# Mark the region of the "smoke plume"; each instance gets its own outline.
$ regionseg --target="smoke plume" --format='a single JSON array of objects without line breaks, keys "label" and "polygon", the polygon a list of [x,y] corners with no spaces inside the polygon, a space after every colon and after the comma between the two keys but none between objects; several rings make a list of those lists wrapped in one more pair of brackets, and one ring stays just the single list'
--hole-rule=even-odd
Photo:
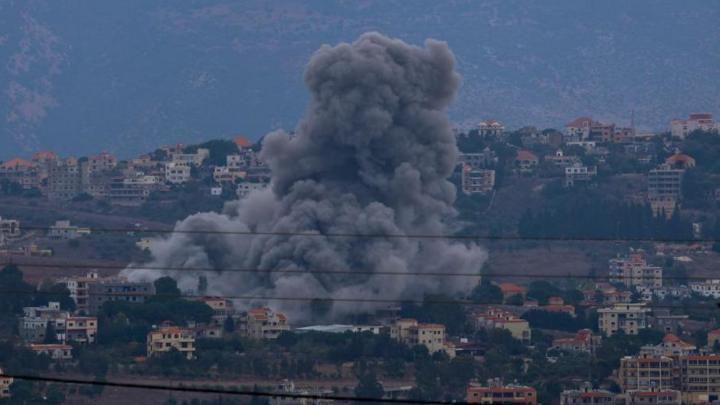
[{"label": "smoke plume", "polygon": [[[456,165],[457,147],[445,112],[461,81],[454,69],[454,57],[445,43],[429,39],[421,48],[375,33],[366,33],[353,43],[322,47],[311,57],[303,77],[312,97],[307,112],[292,136],[279,130],[264,138],[261,156],[272,171],[271,187],[225,205],[222,213],[197,213],[176,224],[176,230],[202,230],[226,232],[209,234],[175,233],[152,244],[152,266],[218,269],[214,272],[170,271],[164,273],[178,279],[181,289],[196,289],[199,275],[206,275],[210,294],[355,299],[420,299],[426,294],[442,293],[452,295],[465,292],[477,282],[477,278],[409,275],[403,273],[478,272],[487,254],[478,245],[439,238],[386,238],[291,235],[287,233],[320,233],[354,235],[445,235],[454,232],[456,188],[447,180]],[[385,304],[335,301],[331,313],[337,315],[368,310]],[[270,301],[266,303],[297,316],[308,315],[308,302]],[[132,279],[153,279],[163,275],[155,270],[129,269],[124,272]],[[227,233],[241,231],[268,232],[282,235],[252,236]],[[284,270],[253,273],[222,270],[239,269]],[[341,271],[333,274],[312,273],[319,270]],[[401,273],[394,275],[380,275],[373,272]]]}]

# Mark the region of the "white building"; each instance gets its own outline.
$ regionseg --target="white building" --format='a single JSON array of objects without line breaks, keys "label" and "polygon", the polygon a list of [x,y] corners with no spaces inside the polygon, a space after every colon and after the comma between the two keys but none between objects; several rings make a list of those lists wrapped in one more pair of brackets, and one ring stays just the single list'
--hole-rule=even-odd
[{"label": "white building", "polygon": [[579,183],[587,183],[591,181],[597,174],[597,168],[594,166],[586,166],[580,163],[575,163],[565,168],[565,187],[571,187]]},{"label": "white building", "polygon": [[177,162],[173,161],[165,164],[165,178],[168,183],[175,184],[181,184],[185,183],[191,179],[191,168],[189,164],[185,162]]},{"label": "white building", "polygon": [[88,228],[84,228],[76,226],[71,224],[69,220],[60,220],[55,222],[55,224],[49,227],[48,233],[48,237],[52,239],[75,239],[81,236],[90,234],[91,230]]},{"label": "white building", "polygon": [[[10,387],[14,381],[13,378],[9,377],[0,377],[0,399],[9,398],[10,398],[11,394],[10,391]],[[3,374],[3,371],[0,367],[0,374]]]},{"label": "white building", "polygon": [[710,131],[720,131],[720,123],[716,123],[713,118],[712,114],[708,113],[691,113],[687,119],[673,119],[670,124],[672,137],[683,139],[695,130]]},{"label": "white building", "polygon": [[265,183],[242,182],[237,185],[236,194],[239,198],[244,198],[253,191],[257,190],[261,190],[267,188],[269,184]]},{"label": "white building", "polygon": [[189,165],[198,166],[202,165],[205,159],[209,158],[209,150],[205,148],[200,148],[194,153],[171,153],[171,161],[177,163],[184,163]]},{"label": "white building", "polygon": [[693,282],[689,283],[690,289],[694,292],[705,297],[711,297],[715,299],[720,298],[720,279],[711,279],[701,282]]},{"label": "white building", "polygon": [[505,128],[503,124],[498,121],[493,119],[485,120],[479,123],[479,132],[480,136],[485,137],[500,137],[503,135]]}]

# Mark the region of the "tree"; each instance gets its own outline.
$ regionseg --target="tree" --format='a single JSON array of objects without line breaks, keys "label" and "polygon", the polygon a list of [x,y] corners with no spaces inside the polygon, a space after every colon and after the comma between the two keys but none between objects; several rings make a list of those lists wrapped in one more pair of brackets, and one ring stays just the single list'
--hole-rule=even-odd
[{"label": "tree", "polygon": [[158,301],[165,301],[172,300],[179,297],[181,294],[181,292],[177,286],[176,280],[169,276],[161,277],[154,281],[156,297],[153,298]]},{"label": "tree", "polygon": [[501,304],[503,300],[502,292],[500,288],[484,278],[483,278],[477,286],[472,290],[470,297],[473,302],[480,304]]},{"label": "tree", "polygon": [[56,329],[55,331],[54,323],[50,321],[48,321],[46,326],[45,337],[43,343],[48,344],[54,344],[58,343]]},{"label": "tree", "polygon": [[224,329],[225,332],[229,333],[233,333],[235,330],[235,323],[234,319],[230,316],[227,316],[225,320],[223,325]]},{"label": "tree", "polygon": [[372,399],[382,399],[384,392],[383,386],[378,381],[375,374],[371,372],[366,372],[359,377],[359,381],[357,386],[355,387],[354,392],[355,396],[359,398]]},{"label": "tree", "polygon": [[522,306],[524,303],[524,299],[522,295],[520,294],[515,294],[507,299],[506,303],[507,305]]}]

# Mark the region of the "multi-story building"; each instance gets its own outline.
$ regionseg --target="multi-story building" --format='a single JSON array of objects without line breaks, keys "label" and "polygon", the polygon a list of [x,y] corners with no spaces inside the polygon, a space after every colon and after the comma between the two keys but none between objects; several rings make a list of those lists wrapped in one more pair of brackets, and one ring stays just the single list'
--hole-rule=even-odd
[{"label": "multi-story building", "polygon": [[684,173],[684,169],[679,169],[667,164],[661,164],[656,168],[649,171],[648,176],[648,187],[647,191],[649,200],[671,198],[669,199],[680,200],[682,196],[682,181]]},{"label": "multi-story building", "polygon": [[193,359],[195,356],[195,337],[194,333],[191,329],[171,325],[167,323],[149,332],[147,336],[147,356],[150,357],[159,353],[164,353],[176,350],[182,354],[188,359]]},{"label": "multi-story building", "polygon": [[107,302],[120,301],[134,303],[144,303],[147,299],[155,294],[155,289],[153,284],[149,282],[131,282],[126,280],[116,279],[109,279],[98,282],[89,284],[88,295],[88,313],[93,314],[97,314],[102,305]]},{"label": "multi-story building", "polygon": [[[11,396],[10,387],[13,383],[14,379],[10,377],[0,377],[0,399],[10,398]],[[2,375],[3,371],[0,367],[0,375]]]},{"label": "multi-story building", "polygon": [[720,354],[691,354],[679,358],[680,366],[680,391],[698,401],[692,403],[716,403],[713,401],[720,401]]},{"label": "multi-story building", "polygon": [[282,332],[290,330],[287,317],[282,313],[274,311],[266,307],[262,307],[249,310],[246,315],[245,327],[247,336],[256,339],[276,339]]},{"label": "multi-story building", "polygon": [[563,149],[558,149],[555,153],[551,155],[547,155],[544,157],[544,161],[548,162],[555,166],[560,167],[564,167],[572,165],[576,163],[580,163],[580,157],[572,155],[567,155],[561,150]]},{"label": "multi-story building", "polygon": [[585,140],[589,139],[590,135],[590,130],[593,122],[592,118],[588,117],[579,117],[571,122],[566,124],[564,134],[566,140],[572,140],[576,141]]},{"label": "multi-story building", "polygon": [[56,160],[51,163],[48,169],[48,198],[52,200],[69,200],[80,194],[83,190],[83,174],[82,165],[76,158],[70,157],[69,158]]},{"label": "multi-story building", "polygon": [[599,317],[598,321],[600,331],[606,336],[611,336],[621,330],[628,335],[637,335],[639,331],[647,327],[647,314],[650,310],[645,303],[619,303],[607,308],[602,308],[597,311]]},{"label": "multi-story building", "polygon": [[390,328],[390,335],[393,339],[405,344],[412,346],[423,346],[427,348],[429,353],[444,352],[453,358],[455,354],[454,349],[445,339],[445,326],[440,324],[432,324],[420,323],[415,319],[406,319],[398,319]]},{"label": "multi-story building", "polygon": [[640,354],[647,354],[653,356],[665,356],[673,358],[677,358],[681,356],[686,356],[692,354],[697,350],[696,346],[681,340],[680,338],[673,334],[669,333],[663,338],[662,342],[656,345],[646,345],[640,348]]},{"label": "multi-story building", "polygon": [[672,389],[658,389],[655,388],[647,390],[630,390],[623,394],[616,396],[616,403],[631,405],[651,404],[674,405],[678,405],[682,404],[682,396],[680,391]]},{"label": "multi-story building", "polygon": [[691,113],[687,119],[673,119],[670,124],[672,137],[676,138],[683,139],[695,130],[710,131],[716,131],[720,130],[720,125],[714,121],[712,114],[708,113]]},{"label": "multi-story building", "polygon": [[10,219],[5,219],[0,216],[0,239],[10,239],[19,237],[21,233],[20,223],[18,220]]},{"label": "multi-story building", "polygon": [[475,323],[477,328],[482,329],[490,329],[494,328],[507,330],[511,333],[512,337],[526,343],[530,343],[531,339],[531,330],[529,324],[526,320],[517,317],[513,314],[502,309],[490,307],[485,311],[475,316]]},{"label": "multi-story building", "polygon": [[69,345],[65,344],[29,344],[28,347],[30,350],[37,354],[43,354],[48,356],[53,360],[70,360],[73,358],[72,351],[73,347]]},{"label": "multi-story building", "polygon": [[564,183],[565,187],[571,187],[579,183],[589,183],[597,174],[597,170],[596,166],[587,166],[580,163],[575,163],[571,165],[564,168],[565,172],[565,179]]},{"label": "multi-story building", "polygon": [[467,389],[466,403],[475,404],[510,404],[537,405],[537,393],[535,389],[531,387],[513,384],[507,385],[503,385],[499,379],[490,379],[487,386],[482,386],[478,384],[470,384]]},{"label": "multi-story building", "polygon": [[183,184],[191,179],[191,166],[186,162],[180,162],[173,161],[165,163],[165,179],[167,183],[174,184]]},{"label": "multi-story building", "polygon": [[468,165],[474,169],[484,169],[493,167],[498,161],[497,155],[487,146],[481,153],[460,153],[458,156],[458,163]]},{"label": "multi-story building", "polygon": [[696,163],[695,159],[688,155],[677,151],[672,155],[665,160],[665,164],[666,164],[673,168],[680,169],[690,169],[695,167]]},{"label": "multi-story building", "polygon": [[48,338],[46,335],[49,330],[55,333],[54,339],[61,342],[94,343],[97,335],[97,318],[93,317],[83,317],[71,316],[68,311],[61,310],[58,302],[50,302],[47,306],[41,307],[27,307],[23,308],[24,316],[19,319],[19,332],[21,337],[28,342],[41,342]]},{"label": "multi-story building", "polygon": [[602,337],[594,334],[590,329],[582,329],[577,332],[575,336],[567,338],[558,338],[553,340],[552,344],[552,348],[558,350],[582,352],[593,354],[600,345],[601,343]]},{"label": "multi-story building", "polygon": [[673,389],[676,385],[676,369],[674,360],[670,357],[664,356],[657,356],[646,354],[642,354],[637,356],[626,356],[621,358],[618,373],[619,384],[624,392],[631,390],[645,391],[649,391],[655,388],[660,390],[667,389]]},{"label": "multi-story building", "polygon": [[615,395],[608,390],[594,389],[590,383],[585,383],[580,389],[574,390],[565,390],[560,395],[560,405],[608,404],[614,404],[615,399]]},{"label": "multi-story building", "polygon": [[693,282],[689,283],[689,287],[693,292],[706,297],[711,297],[715,299],[720,298],[720,279],[710,279],[700,282]]},{"label": "multi-story building", "polygon": [[97,272],[90,272],[83,276],[64,277],[58,280],[58,284],[61,284],[67,288],[70,296],[76,304],[76,312],[79,314],[89,314],[89,285],[101,281]]},{"label": "multi-story building", "polygon": [[3,179],[20,184],[24,190],[39,187],[42,179],[39,166],[35,163],[23,159],[15,158],[0,164],[0,179]]},{"label": "multi-story building", "polygon": [[262,182],[242,182],[237,184],[236,193],[237,197],[242,199],[248,195],[252,192],[256,190],[262,190],[268,187],[268,183]]},{"label": "multi-story building", "polygon": [[483,137],[501,137],[504,133],[505,128],[503,124],[496,120],[492,119],[488,119],[480,122],[478,127],[479,135]]},{"label": "multi-story building", "polygon": [[48,230],[48,237],[51,239],[60,239],[64,240],[69,239],[75,239],[81,237],[81,236],[90,234],[91,230],[89,228],[79,227],[71,224],[69,220],[60,220],[55,222],[55,224],[50,226]]},{"label": "multi-story building", "polygon": [[462,187],[462,191],[466,194],[485,194],[491,192],[495,184],[495,170],[489,169],[474,169],[468,165],[464,165],[462,169],[461,181]]},{"label": "multi-story building", "polygon": [[189,166],[200,166],[210,155],[209,150],[205,148],[198,148],[196,152],[192,153],[176,152],[170,153],[170,159],[172,162],[185,164]]},{"label": "multi-story building", "polygon": [[648,287],[657,288],[662,287],[663,281],[663,274],[662,267],[649,265],[645,257],[645,252],[640,249],[631,249],[630,253],[625,256],[619,256],[609,260],[609,278],[610,282],[623,284],[627,287]]},{"label": "multi-story building", "polygon": [[529,173],[533,172],[538,165],[539,161],[538,157],[533,153],[528,150],[523,150],[518,151],[514,161],[517,170],[522,173]]},{"label": "multi-story building", "polygon": [[117,159],[112,155],[106,152],[99,153],[101,154],[88,157],[87,166],[87,171],[91,174],[110,171],[114,169],[117,165]]}]

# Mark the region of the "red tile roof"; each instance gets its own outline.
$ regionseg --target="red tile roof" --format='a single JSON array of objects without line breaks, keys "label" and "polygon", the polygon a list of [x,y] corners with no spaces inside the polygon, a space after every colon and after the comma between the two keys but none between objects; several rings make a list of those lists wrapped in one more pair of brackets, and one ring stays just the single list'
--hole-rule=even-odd
[{"label": "red tile roof", "polygon": [[566,124],[566,127],[575,127],[577,128],[586,126],[590,126],[592,122],[592,118],[588,117],[579,117],[569,123]]}]

